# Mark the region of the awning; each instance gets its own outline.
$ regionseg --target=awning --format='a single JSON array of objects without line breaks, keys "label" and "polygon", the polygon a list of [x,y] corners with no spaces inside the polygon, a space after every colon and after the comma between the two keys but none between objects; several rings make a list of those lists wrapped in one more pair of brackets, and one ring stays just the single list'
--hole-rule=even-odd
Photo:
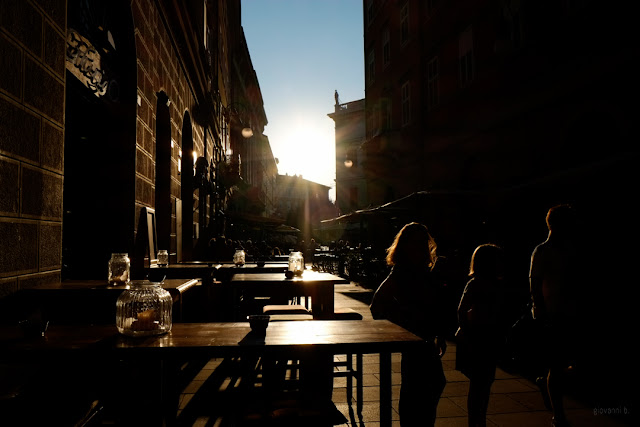
[{"label": "awning", "polygon": [[276,226],[273,231],[281,233],[298,233],[301,231],[300,230],[294,227],[283,224]]},{"label": "awning", "polygon": [[326,224],[356,222],[360,221],[363,216],[376,215],[388,216],[401,215],[420,215],[428,207],[431,202],[447,198],[451,199],[476,194],[472,192],[434,191],[419,191],[390,202],[375,207],[362,209],[334,218],[321,221],[321,224]]}]

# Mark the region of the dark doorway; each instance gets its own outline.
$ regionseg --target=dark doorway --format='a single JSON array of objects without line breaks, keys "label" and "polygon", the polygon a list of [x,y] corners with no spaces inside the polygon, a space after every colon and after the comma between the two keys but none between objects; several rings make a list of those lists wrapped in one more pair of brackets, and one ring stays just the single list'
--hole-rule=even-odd
[{"label": "dark doorway", "polygon": [[[136,82],[137,71],[133,22],[129,1],[93,2],[70,0],[68,4],[68,34],[65,127],[63,221],[63,278],[107,279],[107,264],[112,252],[132,253],[133,247],[135,216]],[[91,69],[87,64],[87,52],[91,52]]]}]

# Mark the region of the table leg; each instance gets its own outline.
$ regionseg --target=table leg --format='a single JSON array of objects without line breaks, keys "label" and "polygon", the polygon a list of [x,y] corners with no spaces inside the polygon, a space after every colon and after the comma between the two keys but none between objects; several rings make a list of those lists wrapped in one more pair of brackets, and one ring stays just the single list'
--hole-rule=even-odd
[{"label": "table leg", "polygon": [[356,361],[357,383],[357,391],[356,395],[357,401],[357,412],[360,417],[362,417],[363,399],[363,386],[362,382],[363,378],[363,371],[362,373],[363,365],[363,357],[362,353],[356,353]]},{"label": "table leg", "polygon": [[387,352],[381,352],[379,356],[380,362],[380,427],[391,427],[391,353]]},{"label": "table leg", "polygon": [[172,426],[178,424],[176,419],[179,406],[180,393],[178,389],[178,377],[179,365],[178,361],[172,359],[160,361],[162,375],[160,392],[161,410],[163,414],[164,424],[166,426]]},{"label": "table leg", "polygon": [[312,300],[312,312],[315,319],[332,319],[334,315],[335,303],[335,290],[333,285],[330,286],[316,287],[311,294]]}]

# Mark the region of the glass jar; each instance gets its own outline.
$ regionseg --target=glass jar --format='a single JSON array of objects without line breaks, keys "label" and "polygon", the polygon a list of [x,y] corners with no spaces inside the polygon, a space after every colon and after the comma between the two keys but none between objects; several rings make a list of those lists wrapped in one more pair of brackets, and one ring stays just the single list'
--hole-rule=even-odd
[{"label": "glass jar", "polygon": [[158,257],[157,262],[158,266],[167,266],[169,262],[169,255],[167,250],[159,250],[158,253]]},{"label": "glass jar", "polygon": [[119,332],[129,336],[143,336],[158,335],[170,332],[172,325],[172,312],[173,300],[169,292],[161,287],[161,283],[156,283],[148,281],[137,281],[131,283],[130,287],[124,290],[118,298],[116,304],[116,325]]},{"label": "glass jar", "polygon": [[302,275],[304,268],[304,260],[303,256],[301,252],[293,252],[289,255],[288,264],[288,270],[292,272],[295,275]]},{"label": "glass jar", "polygon": [[129,284],[130,279],[130,260],[127,253],[113,253],[108,263],[108,283],[113,286]]},{"label": "glass jar", "polygon": [[233,259],[234,264],[238,267],[243,266],[245,263],[245,254],[244,250],[236,250],[234,254]]}]

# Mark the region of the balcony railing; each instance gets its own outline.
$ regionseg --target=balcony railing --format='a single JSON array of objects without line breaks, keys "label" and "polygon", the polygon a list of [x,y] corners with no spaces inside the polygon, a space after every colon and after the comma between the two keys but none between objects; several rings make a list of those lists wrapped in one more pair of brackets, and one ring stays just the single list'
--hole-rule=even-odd
[{"label": "balcony railing", "polygon": [[366,100],[362,99],[361,100],[353,101],[336,105],[335,107],[335,111],[338,112],[351,112],[360,110],[364,110],[365,106],[365,101]]}]

